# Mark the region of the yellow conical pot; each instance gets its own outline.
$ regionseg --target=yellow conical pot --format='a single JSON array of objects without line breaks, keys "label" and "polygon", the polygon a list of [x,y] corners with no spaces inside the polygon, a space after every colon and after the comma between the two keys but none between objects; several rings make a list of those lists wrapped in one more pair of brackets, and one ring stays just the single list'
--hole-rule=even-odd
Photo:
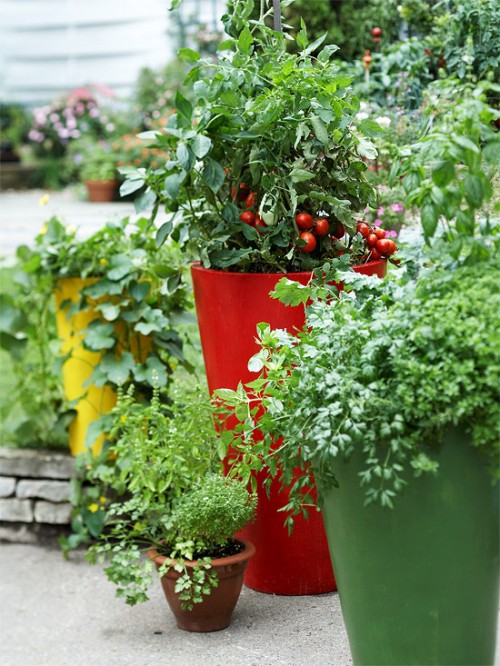
[{"label": "yellow conical pot", "polygon": [[[93,282],[92,278],[65,278],[58,281],[55,291],[57,332],[61,342],[61,353],[68,357],[62,368],[65,396],[68,401],[79,400],[75,407],[77,414],[69,429],[71,454],[76,455],[86,450],[85,443],[88,428],[91,423],[111,409],[116,404],[116,394],[110,386],[97,387],[92,384],[86,386],[94,368],[101,360],[103,352],[90,352],[84,348],[82,331],[94,320],[100,317],[99,313],[91,308],[68,317],[67,308],[63,306],[66,301],[76,302],[81,298],[80,291]],[[92,444],[93,453],[97,453],[102,445],[103,435]]]}]

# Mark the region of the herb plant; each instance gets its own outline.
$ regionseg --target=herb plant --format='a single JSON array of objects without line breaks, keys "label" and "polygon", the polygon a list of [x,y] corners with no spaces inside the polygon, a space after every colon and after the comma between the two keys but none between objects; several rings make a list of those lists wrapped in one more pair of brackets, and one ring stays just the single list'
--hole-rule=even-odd
[{"label": "herb plant", "polygon": [[[170,156],[161,169],[120,169],[127,179],[120,191],[125,195],[146,186],[146,203],[154,203],[153,217],[160,206],[172,216],[159,230],[158,243],[170,235],[206,267],[244,271],[283,272],[293,270],[308,270],[327,258],[347,253],[355,264],[367,260],[354,242],[356,213],[374,200],[373,190],[363,177],[367,167],[362,158],[374,158],[377,152],[368,137],[380,133],[378,124],[354,119],[360,104],[349,88],[352,77],[341,74],[332,57],[337,47],[323,44],[324,36],[310,43],[304,25],[295,37],[297,54],[287,53],[285,35],[267,28],[264,19],[249,22],[254,5],[253,0],[237,0],[224,20],[228,38],[220,44],[218,61],[204,60],[192,49],[181,49],[179,57],[193,65],[185,80],[190,92],[190,101],[178,91],[175,102],[176,111],[163,130],[140,135]],[[328,232],[315,234],[314,218],[327,219]],[[311,216],[307,228],[297,223],[297,213]],[[307,242],[314,235],[314,246]]]},{"label": "herb plant", "polygon": [[[223,554],[235,534],[254,516],[256,500],[241,482],[224,477],[217,451],[217,442],[208,395],[198,390],[177,393],[170,406],[161,404],[157,387],[148,405],[136,403],[132,388],[126,394],[120,393],[117,405],[107,417],[111,420],[110,437],[112,443],[107,450],[107,464],[91,465],[86,478],[99,487],[104,496],[114,495],[114,499],[100,508],[103,529],[89,551],[89,558],[92,562],[109,560],[105,571],[109,579],[117,585],[117,596],[123,596],[130,605],[147,600],[147,588],[151,580],[152,562],[141,557],[142,552],[152,547],[169,558],[160,570],[160,576],[171,566],[183,574],[175,584],[186,609],[201,601],[218,583],[217,575],[210,569],[211,558]],[[188,572],[185,561],[199,560],[191,576]]]},{"label": "herb plant", "polygon": [[[355,450],[362,452],[364,464],[359,483],[366,488],[366,500],[391,507],[413,475],[435,472],[438,465],[432,456],[448,426],[457,426],[471,434],[472,443],[490,460],[493,473],[498,474],[499,345],[500,265],[498,258],[453,268],[442,260],[412,279],[410,270],[397,279],[382,281],[346,273],[340,275],[349,289],[338,294],[320,282],[319,287],[307,288],[283,278],[275,292],[287,303],[296,304],[312,297],[314,301],[308,306],[306,328],[297,338],[283,331],[272,331],[263,323],[259,328],[262,349],[249,363],[262,374],[245,389],[215,391],[216,399],[226,405],[221,414],[237,418],[238,424],[220,435],[224,452],[233,452],[234,474],[248,480],[252,471],[268,470],[270,478],[278,476],[283,485],[292,488],[286,509],[296,511],[313,500],[307,495],[316,481],[320,493],[336,482],[332,469],[333,461],[348,459]],[[262,433],[263,439],[254,440],[255,431]]]}]

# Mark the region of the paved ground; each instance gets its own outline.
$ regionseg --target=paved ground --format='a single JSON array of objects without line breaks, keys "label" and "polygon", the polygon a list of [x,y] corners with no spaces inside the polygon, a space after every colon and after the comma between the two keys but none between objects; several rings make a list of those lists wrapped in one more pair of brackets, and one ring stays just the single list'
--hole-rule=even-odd
[{"label": "paved ground", "polygon": [[55,215],[68,225],[76,226],[82,234],[88,235],[96,231],[108,220],[119,219],[128,215],[135,216],[133,202],[94,203],[78,200],[73,190],[49,193],[48,201],[44,206],[39,203],[47,192],[43,190],[27,190],[22,192],[10,191],[0,192],[0,256],[11,258],[14,254],[17,246],[23,244],[31,244],[46,220]]},{"label": "paved ground", "polygon": [[133,607],[114,597],[114,588],[97,566],[88,565],[80,552],[72,554],[69,561],[65,561],[58,550],[28,545],[3,545],[0,549],[0,618],[1,635],[0,664],[6,666],[192,666],[305,666],[347,666],[352,664],[337,593],[296,598],[261,594],[244,588],[229,628],[223,631],[207,634],[190,634],[177,628],[158,583],[151,588],[150,602]]}]

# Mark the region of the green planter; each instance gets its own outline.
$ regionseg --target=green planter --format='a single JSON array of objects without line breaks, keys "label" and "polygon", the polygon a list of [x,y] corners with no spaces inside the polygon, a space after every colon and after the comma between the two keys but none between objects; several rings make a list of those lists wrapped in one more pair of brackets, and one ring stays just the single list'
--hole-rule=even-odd
[{"label": "green planter", "polygon": [[392,509],[364,505],[364,492],[359,485],[360,460],[353,457],[347,464],[340,461],[335,471],[340,486],[326,493],[323,514],[345,622],[355,665],[486,666],[494,662],[498,601],[499,519],[498,484],[494,485],[481,457],[461,431],[450,429],[445,443],[437,458],[441,466],[437,475],[427,475],[412,479]]}]

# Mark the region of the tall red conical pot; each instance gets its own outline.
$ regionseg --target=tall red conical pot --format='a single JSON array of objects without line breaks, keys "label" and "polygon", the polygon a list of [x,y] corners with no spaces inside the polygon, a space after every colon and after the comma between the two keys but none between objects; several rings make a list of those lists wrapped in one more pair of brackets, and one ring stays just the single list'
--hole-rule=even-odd
[{"label": "tall red conical pot", "polygon": [[[256,339],[258,322],[267,322],[274,328],[283,328],[292,333],[301,329],[305,320],[303,306],[289,307],[268,295],[283,276],[306,285],[312,276],[310,272],[282,274],[270,273],[241,273],[207,269],[196,263],[192,268],[193,289],[209,391],[224,388],[236,389],[240,382],[248,383],[257,377],[248,370],[248,361],[259,349]],[[279,492],[278,484],[272,488],[269,499],[259,483],[259,501],[256,520],[238,535],[249,540],[256,546],[256,552],[245,572],[245,585],[260,592],[284,595],[304,595],[325,593],[336,589],[326,536],[320,511],[310,511],[308,519],[297,517],[291,536],[284,526],[284,514],[277,511],[286,503],[286,496]],[[355,272],[382,277],[386,274],[386,261],[382,260],[355,267]]]}]

